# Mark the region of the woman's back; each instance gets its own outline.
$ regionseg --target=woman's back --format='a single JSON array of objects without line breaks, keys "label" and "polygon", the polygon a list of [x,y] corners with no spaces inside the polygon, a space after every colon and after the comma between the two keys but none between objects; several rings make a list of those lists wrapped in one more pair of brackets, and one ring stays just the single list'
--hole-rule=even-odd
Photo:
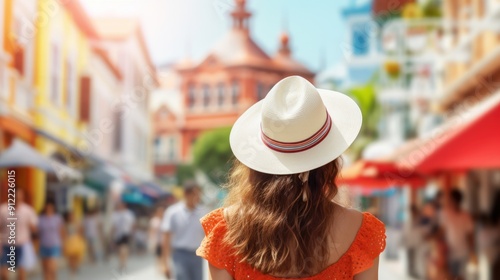
[{"label": "woman's back", "polygon": [[[371,268],[378,256],[385,249],[385,229],[383,223],[369,213],[363,213],[337,206],[329,241],[325,244],[330,248],[329,264],[312,275],[308,276],[286,275],[266,275],[254,269],[250,265],[240,262],[239,257],[234,255],[234,249],[223,240],[227,230],[226,219],[230,219],[222,208],[215,210],[204,217],[201,221],[206,233],[206,237],[197,252],[199,256],[207,259],[212,266],[227,271],[233,279],[260,279],[264,280],[285,279],[319,280],[324,279],[352,279],[356,275]],[[304,266],[316,261],[312,258],[308,260],[303,260]]]},{"label": "woman's back", "polygon": [[212,279],[220,280],[259,279],[377,279],[378,257],[385,247],[385,234],[384,225],[372,215],[345,209],[333,203],[338,191],[335,181],[342,164],[340,156],[353,142],[361,128],[362,120],[361,111],[355,102],[347,96],[337,92],[318,89],[304,78],[294,76],[283,79],[274,86],[262,101],[255,104],[243,113],[232,127],[230,138],[231,148],[236,159],[227,184],[229,191],[224,204],[225,210],[219,208],[201,220],[207,236],[196,253],[209,261]]}]

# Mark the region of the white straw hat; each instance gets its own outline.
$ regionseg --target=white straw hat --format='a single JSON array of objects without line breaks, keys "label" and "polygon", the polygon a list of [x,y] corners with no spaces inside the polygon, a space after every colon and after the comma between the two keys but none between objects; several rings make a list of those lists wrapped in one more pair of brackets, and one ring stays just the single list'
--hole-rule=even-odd
[{"label": "white straw hat", "polygon": [[322,166],[332,161],[341,155],[354,141],[360,130],[362,122],[362,114],[356,103],[349,97],[339,92],[317,89],[304,78],[297,76],[291,76],[280,81],[273,87],[264,99],[256,103],[240,116],[231,130],[230,139],[231,149],[238,160],[250,168],[267,174],[293,174],[308,171]]}]

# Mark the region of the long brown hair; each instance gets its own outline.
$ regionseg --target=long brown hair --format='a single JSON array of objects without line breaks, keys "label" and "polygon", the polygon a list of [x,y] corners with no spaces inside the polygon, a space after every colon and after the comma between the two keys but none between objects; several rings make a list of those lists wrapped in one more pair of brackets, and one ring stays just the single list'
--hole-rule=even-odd
[{"label": "long brown hair", "polygon": [[328,265],[329,249],[325,242],[329,234],[329,230],[333,216],[334,205],[332,201],[337,193],[335,179],[340,168],[340,160],[336,159],[328,164],[305,173],[286,175],[275,175],[262,173],[251,169],[236,160],[231,173],[228,184],[229,192],[225,203],[228,229],[225,239],[234,249],[237,256],[244,262],[263,273],[278,276],[293,274],[294,277],[299,277],[313,275]]}]

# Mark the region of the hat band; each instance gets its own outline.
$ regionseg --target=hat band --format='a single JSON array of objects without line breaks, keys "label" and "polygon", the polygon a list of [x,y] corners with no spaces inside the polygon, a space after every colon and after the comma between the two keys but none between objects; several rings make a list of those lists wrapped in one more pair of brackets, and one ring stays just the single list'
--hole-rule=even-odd
[{"label": "hat band", "polygon": [[332,121],[330,116],[327,111],[327,116],[326,120],[324,124],[315,134],[308,138],[302,141],[296,142],[283,142],[277,141],[265,135],[261,127],[261,138],[264,144],[271,149],[279,152],[288,153],[292,153],[301,152],[312,148],[323,141],[326,137],[331,129],[332,125]]}]

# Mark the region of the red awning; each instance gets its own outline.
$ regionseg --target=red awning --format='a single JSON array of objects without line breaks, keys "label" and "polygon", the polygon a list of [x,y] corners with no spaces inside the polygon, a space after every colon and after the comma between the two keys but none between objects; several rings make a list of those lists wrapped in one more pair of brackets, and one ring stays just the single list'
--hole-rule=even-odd
[{"label": "red awning", "polygon": [[347,168],[343,169],[337,181],[338,185],[345,185],[369,188],[385,188],[397,186],[404,186],[419,187],[425,185],[425,179],[417,174],[410,174],[402,172],[396,165],[390,162],[367,161],[361,160]]},{"label": "red awning", "polygon": [[500,168],[500,91],[490,98],[479,104],[472,109],[449,119],[446,124],[435,131],[430,137],[412,142],[413,149],[398,159],[398,166],[405,169],[428,174],[444,170],[464,170],[482,168]]}]

